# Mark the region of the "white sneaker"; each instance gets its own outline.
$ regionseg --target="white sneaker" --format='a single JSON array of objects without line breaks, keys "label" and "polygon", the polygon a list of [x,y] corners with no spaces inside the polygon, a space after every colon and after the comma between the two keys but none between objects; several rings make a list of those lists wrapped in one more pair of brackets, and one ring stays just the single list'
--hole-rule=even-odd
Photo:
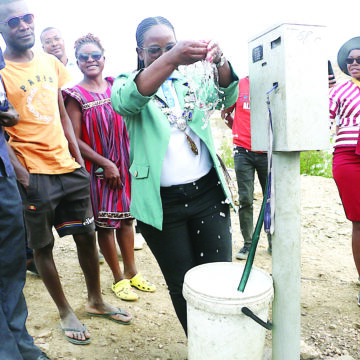
[{"label": "white sneaker", "polygon": [[143,246],[145,241],[142,235],[140,234],[142,233],[135,233],[134,240],[134,250],[139,250],[143,249]]}]

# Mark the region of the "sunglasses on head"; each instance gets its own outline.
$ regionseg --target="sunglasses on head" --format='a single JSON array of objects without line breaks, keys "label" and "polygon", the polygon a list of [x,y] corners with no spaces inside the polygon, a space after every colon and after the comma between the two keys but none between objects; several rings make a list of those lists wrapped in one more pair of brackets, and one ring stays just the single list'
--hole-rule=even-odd
[{"label": "sunglasses on head", "polygon": [[360,57],[356,58],[352,58],[350,57],[345,59],[346,63],[346,64],[350,65],[354,63],[355,60],[356,62],[356,63],[360,65]]},{"label": "sunglasses on head", "polygon": [[89,60],[90,56],[93,60],[98,61],[102,58],[103,54],[100,52],[94,52],[90,53],[82,53],[78,54],[78,55],[77,59],[81,62],[87,62]]},{"label": "sunglasses on head", "polygon": [[0,24],[6,24],[12,29],[13,29],[17,28],[20,24],[21,21],[25,22],[27,24],[32,24],[34,20],[34,15],[29,13],[22,16],[12,17],[7,20],[4,22],[0,22]]},{"label": "sunglasses on head", "polygon": [[158,46],[152,46],[147,48],[143,48],[143,47],[140,49],[146,50],[149,56],[152,57],[156,57],[163,53],[163,52],[167,52],[171,50],[176,44],[174,43],[170,43],[172,44],[169,44],[163,48],[162,48]]}]

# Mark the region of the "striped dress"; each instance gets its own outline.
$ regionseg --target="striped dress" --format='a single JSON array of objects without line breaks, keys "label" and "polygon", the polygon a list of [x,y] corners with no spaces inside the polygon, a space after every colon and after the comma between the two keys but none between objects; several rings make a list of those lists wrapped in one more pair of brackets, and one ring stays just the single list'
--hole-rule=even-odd
[{"label": "striped dress", "polygon": [[105,78],[109,85],[105,93],[98,93],[90,92],[78,85],[72,88],[64,90],[64,96],[70,96],[80,103],[82,111],[82,140],[87,144],[95,151],[104,157],[111,160],[118,168],[123,186],[120,190],[113,190],[109,188],[105,181],[97,176],[95,172],[99,166],[85,159],[86,167],[91,176],[91,186],[90,184],[92,206],[95,219],[96,226],[104,228],[121,228],[121,219],[132,218],[129,212],[131,187],[129,168],[129,140],[125,124],[121,116],[114,111],[111,105],[110,96],[114,78]]},{"label": "striped dress", "polygon": [[351,81],[344,82],[346,83],[335,85],[330,91],[330,117],[332,121],[337,117],[339,121],[339,128],[334,147],[356,147],[359,135],[360,123],[360,88]]},{"label": "striped dress", "polygon": [[333,166],[333,177],[338,188],[339,192],[347,218],[352,221],[360,221],[360,156],[356,150],[358,143],[360,124],[360,87],[352,81],[334,86],[330,91],[330,117],[332,121],[336,118],[338,119],[339,130],[337,134],[334,147]]}]

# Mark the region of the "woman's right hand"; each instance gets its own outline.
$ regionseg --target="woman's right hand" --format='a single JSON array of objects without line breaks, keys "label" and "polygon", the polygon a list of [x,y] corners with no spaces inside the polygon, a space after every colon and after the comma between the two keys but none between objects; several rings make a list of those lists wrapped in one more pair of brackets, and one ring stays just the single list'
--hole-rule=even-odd
[{"label": "woman's right hand", "polygon": [[204,41],[180,41],[167,53],[173,63],[178,66],[179,65],[188,65],[196,62],[205,58],[207,54],[207,48],[208,42]]},{"label": "woman's right hand", "polygon": [[121,189],[123,185],[120,178],[120,174],[118,169],[114,163],[110,161],[105,165],[107,166],[103,166],[104,172],[104,179],[110,188],[110,189],[114,190]]}]

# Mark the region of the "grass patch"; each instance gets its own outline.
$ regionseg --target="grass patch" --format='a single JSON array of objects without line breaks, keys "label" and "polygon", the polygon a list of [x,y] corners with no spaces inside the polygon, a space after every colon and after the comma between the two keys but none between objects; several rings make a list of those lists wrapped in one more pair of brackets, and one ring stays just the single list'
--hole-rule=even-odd
[{"label": "grass patch", "polygon": [[307,151],[301,153],[300,158],[300,173],[303,174],[315,176],[322,176],[328,178],[333,178],[332,171],[332,153],[328,151]]},{"label": "grass patch", "polygon": [[219,154],[221,158],[225,164],[227,168],[234,169],[233,149],[232,137],[226,137],[228,138],[223,138],[220,148]]},{"label": "grass patch", "polygon": [[[304,174],[314,176],[322,176],[328,178],[332,178],[332,151],[320,150],[322,151],[307,151],[301,152],[300,159],[300,174]],[[229,138],[223,138],[220,149],[219,154],[228,169],[234,169],[233,149],[232,138],[228,137]]]}]

